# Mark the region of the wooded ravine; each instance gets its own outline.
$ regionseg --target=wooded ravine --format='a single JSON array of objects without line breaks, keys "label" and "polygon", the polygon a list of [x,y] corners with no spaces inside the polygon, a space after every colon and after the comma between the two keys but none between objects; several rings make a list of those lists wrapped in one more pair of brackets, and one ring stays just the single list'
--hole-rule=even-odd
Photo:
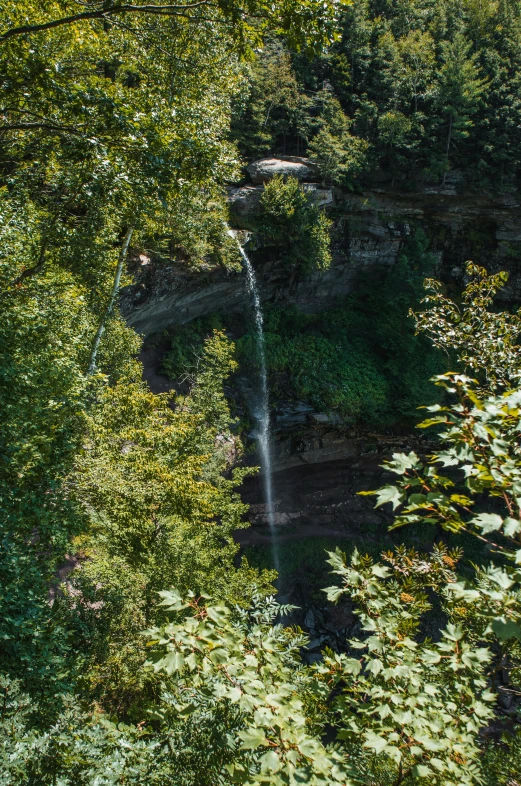
[{"label": "wooded ravine", "polygon": [[141,0],[0,0],[0,783],[4,786],[298,786],[521,786],[521,2],[517,0]]}]

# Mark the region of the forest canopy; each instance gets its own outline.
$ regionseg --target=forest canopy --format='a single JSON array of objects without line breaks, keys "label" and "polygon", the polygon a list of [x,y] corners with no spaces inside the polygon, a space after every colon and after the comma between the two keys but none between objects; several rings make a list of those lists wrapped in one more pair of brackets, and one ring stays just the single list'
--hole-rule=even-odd
[{"label": "forest canopy", "polygon": [[466,181],[476,186],[515,187],[519,176],[520,120],[519,82],[521,50],[521,24],[519,3],[509,0],[474,2],[432,2],[428,0],[401,2],[357,1],[342,12],[339,35],[328,51],[313,59],[292,53],[275,39],[251,66],[249,98],[241,97],[233,128],[241,151],[252,157],[275,151],[296,155],[306,152],[320,162],[328,179],[343,184],[362,178],[364,182],[390,180],[405,184],[420,180],[445,183],[450,171],[452,182]]}]

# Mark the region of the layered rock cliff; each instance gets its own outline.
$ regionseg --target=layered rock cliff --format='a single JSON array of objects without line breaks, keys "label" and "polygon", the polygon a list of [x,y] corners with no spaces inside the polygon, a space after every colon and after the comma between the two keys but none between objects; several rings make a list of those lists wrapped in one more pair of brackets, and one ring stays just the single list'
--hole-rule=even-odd
[{"label": "layered rock cliff", "polygon": [[[253,235],[251,245],[262,300],[296,305],[300,309],[311,313],[329,308],[356,288],[359,271],[369,269],[377,276],[378,270],[394,264],[408,237],[419,227],[423,230],[438,261],[438,274],[450,283],[462,284],[465,260],[471,259],[493,271],[506,268],[512,274],[508,285],[501,295],[510,305],[521,301],[521,200],[514,194],[461,193],[451,187],[409,192],[380,187],[363,193],[351,193],[306,180],[317,172],[294,157],[278,163],[272,158],[251,168],[252,183],[228,189],[232,226],[246,228],[259,208],[263,182],[279,171],[299,177],[317,204],[324,208],[333,221],[332,238],[332,264],[328,270],[304,273],[289,269],[270,249],[259,248]],[[373,502],[356,495],[361,488],[377,487],[382,479],[379,466],[394,450],[418,449],[418,443],[409,437],[350,432],[303,403],[294,402],[288,410],[274,413],[273,472],[278,524],[284,526],[285,538],[328,537],[356,537],[361,525],[386,530],[385,514],[373,512]],[[151,259],[141,266],[134,284],[122,292],[122,307],[128,323],[145,336],[191,321],[197,317],[217,311],[231,312],[248,308],[250,303],[244,273],[220,268],[189,270],[184,265]],[[251,507],[249,516],[254,528],[237,533],[245,545],[269,543],[262,487],[259,476],[247,479],[241,494]],[[156,374],[161,358],[156,349],[150,347],[144,354],[147,380],[159,393],[172,387],[170,381]],[[259,463],[254,454],[249,454],[250,463]]]},{"label": "layered rock cliff", "polygon": [[[306,274],[289,271],[275,259],[263,259],[262,250],[258,250],[254,256],[263,300],[287,302],[309,312],[325,309],[354,289],[359,269],[370,267],[377,272],[379,266],[393,264],[407,238],[416,227],[421,227],[429,239],[431,250],[437,255],[441,275],[446,278],[461,279],[465,260],[471,259],[493,270],[506,269],[511,272],[510,282],[502,297],[515,301],[521,297],[521,201],[516,194],[458,193],[455,188],[427,188],[418,193],[382,189],[356,193],[324,188],[316,183],[303,183],[333,219],[332,244],[333,260],[330,269]],[[134,284],[123,291],[121,300],[123,312],[129,324],[142,334],[147,335],[218,310],[232,311],[246,307],[248,299],[244,275],[219,268],[190,270],[174,262],[156,261],[152,258],[141,266]],[[263,185],[247,185],[229,190],[232,225],[244,226],[246,218],[257,209]],[[255,171],[257,181],[261,175]]]}]

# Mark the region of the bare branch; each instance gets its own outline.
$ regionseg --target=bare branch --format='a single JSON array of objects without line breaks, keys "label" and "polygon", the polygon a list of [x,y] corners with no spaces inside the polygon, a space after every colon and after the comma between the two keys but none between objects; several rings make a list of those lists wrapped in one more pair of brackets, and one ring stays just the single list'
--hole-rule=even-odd
[{"label": "bare branch", "polygon": [[19,130],[26,130],[41,129],[53,131],[61,133],[62,132],[70,133],[76,135],[83,135],[84,132],[72,127],[66,126],[62,126],[48,122],[20,122],[22,123],[17,123],[5,125],[0,125],[0,133]]},{"label": "bare branch", "polygon": [[199,0],[198,2],[179,5],[161,5],[151,4],[143,5],[121,4],[107,8],[84,12],[39,24],[25,25],[8,30],[0,35],[0,43],[17,36],[39,32],[74,23],[92,19],[106,19],[111,16],[123,13],[141,13],[153,15],[174,16],[184,16],[188,12],[201,6],[208,5],[211,0]]}]

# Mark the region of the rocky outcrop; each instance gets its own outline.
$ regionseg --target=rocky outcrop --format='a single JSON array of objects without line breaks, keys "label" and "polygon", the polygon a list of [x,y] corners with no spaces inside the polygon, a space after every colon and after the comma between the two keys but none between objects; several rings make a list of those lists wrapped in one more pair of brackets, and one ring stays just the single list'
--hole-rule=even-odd
[{"label": "rocky outcrop", "polygon": [[[439,261],[441,273],[453,278],[462,277],[465,260],[472,259],[492,270],[509,269],[512,277],[502,297],[512,301],[521,299],[521,203],[514,195],[459,194],[453,189],[428,189],[420,193],[374,190],[359,194],[328,190],[308,184],[324,202],[334,222],[332,237],[333,262],[329,270],[317,271],[304,275],[289,271],[274,258],[267,260],[260,249],[253,254],[262,298],[296,305],[303,310],[310,312],[328,308],[355,288],[358,271],[365,267],[377,271],[379,266],[394,264],[403,245],[417,226],[424,230]],[[134,284],[122,292],[121,306],[128,323],[142,334],[147,335],[212,312],[245,308],[249,302],[244,276],[239,272],[220,270],[190,271],[178,264],[152,261],[141,269]],[[242,217],[254,211],[263,187],[245,186],[230,191],[231,212],[240,227]]]},{"label": "rocky outcrop", "polygon": [[255,214],[259,208],[259,205],[263,190],[263,186],[246,185],[239,187],[232,187],[228,188],[228,200],[232,214],[238,217],[250,216]]},{"label": "rocky outcrop", "polygon": [[401,245],[416,227],[421,227],[429,239],[432,251],[437,254],[440,264],[454,275],[458,275],[464,262],[470,258],[489,267],[506,266],[515,274],[520,275],[515,259],[521,257],[521,201],[518,195],[459,194],[453,189],[430,188],[417,193],[376,190],[361,195],[344,193],[337,196],[335,213],[339,216],[339,230],[337,236],[340,248],[356,265],[393,264]]},{"label": "rocky outcrop", "polygon": [[176,325],[184,324],[200,316],[224,309],[231,310],[245,307],[248,302],[246,284],[241,273],[224,271],[220,269],[206,273],[185,269],[174,264],[160,262],[149,266],[147,271],[138,276],[135,284],[123,290],[121,296],[121,309],[127,323],[142,335],[146,336]]},{"label": "rocky outcrop", "polygon": [[[315,535],[357,533],[361,527],[369,522],[376,524],[388,522],[388,513],[374,510],[374,501],[361,498],[357,493],[364,488],[376,488],[382,484],[383,472],[380,465],[395,452],[409,453],[413,449],[420,455],[433,446],[426,436],[408,435],[404,436],[353,432],[332,424],[317,423],[312,413],[308,413],[306,426],[275,425],[272,449],[272,466],[276,525],[281,527],[281,537],[290,536],[293,531],[300,533],[308,526],[312,527]],[[244,500],[251,506],[249,517],[261,541],[268,535],[262,478],[257,475],[246,479],[243,488]],[[255,453],[248,455],[248,463],[258,465],[259,459]],[[237,535],[248,539],[256,536],[249,530]]]},{"label": "rocky outcrop", "polygon": [[307,158],[292,156],[267,157],[252,163],[246,168],[254,185],[262,184],[270,180],[277,175],[288,177],[293,177],[301,181],[313,181],[319,179],[320,174],[318,166]]}]

